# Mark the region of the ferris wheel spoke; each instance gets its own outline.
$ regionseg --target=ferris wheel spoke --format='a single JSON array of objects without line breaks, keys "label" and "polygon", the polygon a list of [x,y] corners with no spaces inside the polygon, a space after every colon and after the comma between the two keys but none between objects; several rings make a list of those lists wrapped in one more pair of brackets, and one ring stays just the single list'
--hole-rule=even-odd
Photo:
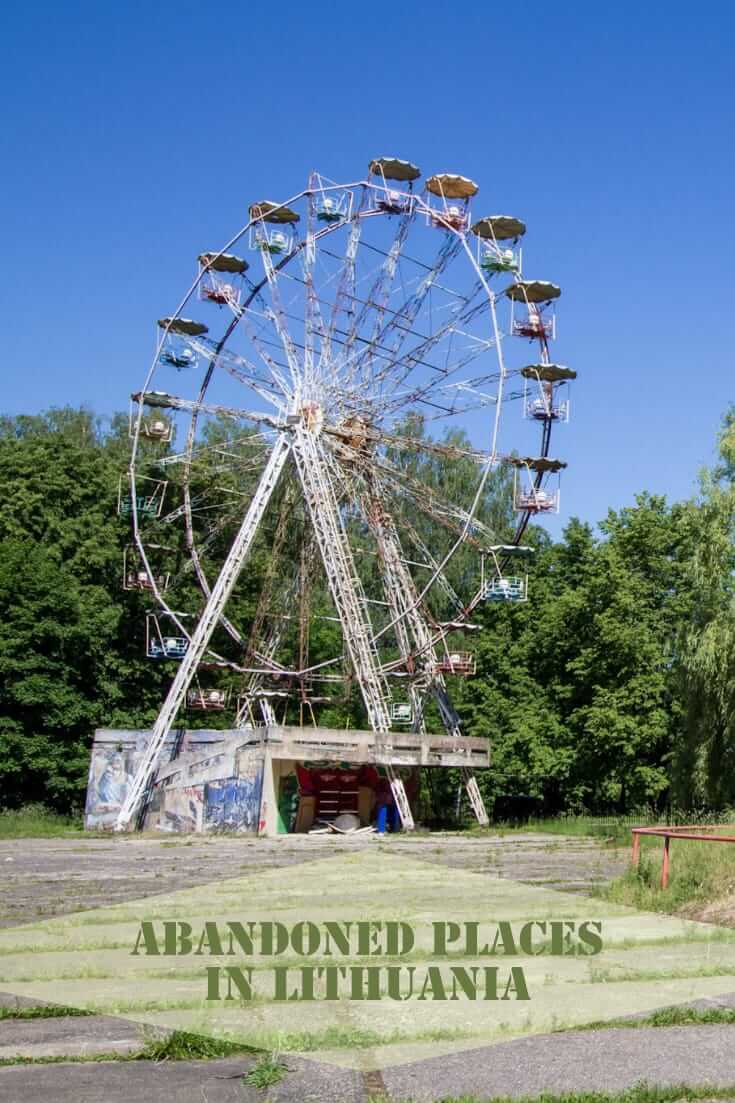
[{"label": "ferris wheel spoke", "polygon": [[382,447],[414,453],[419,452],[429,455],[458,460],[471,460],[478,464],[483,464],[488,462],[489,457],[487,452],[467,447],[462,447],[425,438],[406,436],[396,433],[376,432],[368,435],[368,439],[374,441]]},{"label": "ferris wheel spoke", "polygon": [[[405,245],[414,214],[413,207],[408,212],[400,216],[397,230],[389,250],[385,253],[376,278],[371,286],[359,311],[355,312],[352,324],[344,341],[343,370],[348,381],[356,378],[357,364],[365,349],[377,343],[394,282],[400,256]],[[374,316],[371,329],[366,338],[362,331],[372,312]],[[361,350],[353,357],[352,348],[360,338]]]},{"label": "ferris wheel spoke", "polygon": [[389,382],[394,391],[415,371],[420,368],[427,368],[436,373],[438,383],[442,382],[472,359],[486,351],[495,344],[490,341],[482,341],[476,351],[459,360],[451,366],[431,363],[427,358],[443,341],[450,340],[458,331],[458,325],[468,325],[484,308],[485,302],[471,303],[475,292],[466,298],[467,308],[453,316],[431,336],[423,338],[420,343],[398,355],[390,353],[385,364],[375,373],[374,382],[383,386]]},{"label": "ferris wheel spoke", "polygon": [[[416,291],[406,299],[400,308],[393,313],[389,321],[382,328],[374,330],[373,341],[389,348],[392,356],[397,356],[407,337],[412,331],[413,325],[426,299],[440,276],[452,259],[456,257],[461,247],[461,238],[451,234],[444,243],[438,253],[433,265],[421,281]],[[371,360],[367,350],[359,358],[358,368],[370,370],[370,363],[365,365],[364,360]]]},{"label": "ferris wheel spoke", "polygon": [[[276,387],[287,406],[292,397],[293,389],[282,371],[290,371],[288,363],[278,362],[268,351],[268,347],[281,349],[281,343],[269,341],[261,336],[252,322],[249,308],[241,314],[242,328],[263,362],[269,370],[275,385],[274,394]],[[282,400],[278,404],[282,410],[284,407]]]},{"label": "ferris wheel spoke", "polygon": [[[354,315],[354,309],[356,285],[356,264],[363,223],[362,215],[368,196],[367,190],[363,188],[359,205],[352,215],[346,249],[329,322],[322,347],[322,362],[326,364],[332,362],[332,344],[340,315],[346,311],[348,316]],[[342,330],[349,339],[351,331],[349,324],[347,330]]]},{"label": "ferris wheel spoke", "polygon": [[264,308],[266,315],[279,339],[289,367],[292,388],[296,390],[301,374],[301,370],[297,353],[290,332],[286,323],[286,312],[283,305],[278,280],[278,274],[269,251],[261,249],[270,295],[270,304],[264,302]]},{"label": "ferris wheel spoke", "polygon": [[455,613],[460,612],[463,608],[463,603],[456,591],[447,578],[438,561],[434,556],[407,517],[402,516],[402,526],[406,531],[411,542],[423,559],[425,568],[435,577],[438,586],[449,600]]},{"label": "ferris wheel spoke", "polygon": [[[413,370],[414,364],[405,364],[402,372],[390,380],[391,387],[383,403],[384,414],[387,415],[400,410],[408,404],[421,404],[443,410],[451,415],[458,411],[457,404],[457,395],[463,391],[475,392],[475,388],[471,387],[461,380],[452,382],[447,382],[470,363],[486,352],[490,342],[486,342],[473,348],[443,367],[432,366],[437,376],[412,388],[409,377]],[[477,405],[497,402],[497,395],[489,396],[476,392],[478,399],[483,398]],[[488,380],[492,378],[499,385],[503,377],[500,372],[487,373]],[[398,389],[407,383],[404,390]]]},{"label": "ferris wheel spoke", "polygon": [[265,424],[277,429],[282,427],[280,420],[272,414],[205,402],[200,399],[189,399],[163,392],[140,392],[132,397],[146,405],[156,409],[166,409],[186,411],[196,415],[206,414],[238,421],[251,421],[257,424]]},{"label": "ferris wheel spoke", "polygon": [[307,395],[313,383],[314,375],[314,345],[315,335],[319,336],[321,345],[325,338],[325,329],[318,297],[314,285],[314,271],[316,256],[316,204],[314,189],[317,185],[316,177],[313,173],[310,182],[310,192],[307,202],[307,233],[305,246],[301,253],[305,291],[304,316],[304,341],[301,377]]},{"label": "ferris wheel spoke", "polygon": [[[190,343],[195,350],[199,351],[204,355],[212,355],[216,354],[218,367],[223,369],[236,380],[251,388],[262,397],[274,405],[280,406],[281,402],[278,396],[280,388],[274,384],[271,365],[266,366],[270,369],[267,373],[246,358],[229,349],[223,348],[217,352],[203,340],[192,339]],[[237,316],[242,319],[242,312]]]},{"label": "ferris wheel spoke", "polygon": [[480,548],[485,541],[494,541],[494,534],[485,525],[463,509],[439,498],[435,493],[416,481],[398,474],[383,463],[378,463],[377,467],[385,476],[394,489],[407,499],[428,518],[437,522],[448,531],[468,544]]},{"label": "ferris wheel spoke", "polygon": [[152,461],[156,466],[165,470],[170,467],[174,469],[182,465],[199,463],[203,465],[218,454],[225,455],[225,449],[240,446],[244,448],[257,449],[262,454],[249,457],[235,453],[230,454],[235,458],[239,458],[242,464],[250,463],[255,466],[262,458],[266,451],[272,444],[272,437],[262,432],[252,430],[245,435],[223,439],[215,443],[206,442],[194,447],[191,452],[176,452]]},{"label": "ferris wheel spoke", "polygon": [[438,493],[426,483],[423,483],[391,462],[387,457],[372,455],[370,461],[371,465],[401,490],[413,497],[417,504],[423,502],[426,507],[435,512],[437,517],[443,517],[448,521],[452,520],[467,529],[467,537],[471,540],[471,534],[478,533],[491,540],[495,536],[484,523],[461,507],[449,501]]}]

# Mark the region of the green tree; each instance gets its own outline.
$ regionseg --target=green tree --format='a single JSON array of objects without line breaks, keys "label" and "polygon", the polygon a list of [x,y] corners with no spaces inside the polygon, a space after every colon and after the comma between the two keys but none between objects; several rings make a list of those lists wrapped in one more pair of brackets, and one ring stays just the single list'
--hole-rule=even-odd
[{"label": "green tree", "polygon": [[480,677],[466,689],[467,731],[491,739],[493,763],[486,785],[490,799],[500,793],[524,793],[542,799],[547,810],[624,808],[660,800],[666,792],[674,726],[674,646],[683,599],[677,554],[681,538],[679,507],[669,508],[663,499],[640,495],[634,507],[610,513],[601,526],[602,538],[596,540],[590,526],[571,520],[560,543],[541,545],[531,577],[530,601],[522,606],[491,606],[482,611],[483,631],[478,646]]},{"label": "green tree", "polygon": [[677,801],[685,807],[704,806],[719,808],[735,803],[735,409],[726,414],[719,439],[720,462],[712,470],[701,473],[699,496],[686,506],[685,519],[689,552],[686,561],[686,579],[692,607],[688,618],[682,622],[680,636],[679,687],[682,706],[681,730],[674,758],[674,790]]}]

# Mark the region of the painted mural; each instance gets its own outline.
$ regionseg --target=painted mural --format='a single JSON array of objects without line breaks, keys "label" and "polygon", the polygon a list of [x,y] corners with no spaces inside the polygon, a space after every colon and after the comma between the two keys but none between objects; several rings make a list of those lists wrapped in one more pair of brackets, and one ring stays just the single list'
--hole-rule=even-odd
[{"label": "painted mural", "polygon": [[218,830],[255,833],[257,831],[262,787],[262,767],[260,764],[246,776],[208,783],[205,786],[205,830],[210,831]]},{"label": "painted mural", "polygon": [[159,814],[157,828],[162,831],[178,833],[201,832],[203,828],[204,810],[203,789],[201,785],[179,788],[163,788],[161,795],[161,808]]},{"label": "painted mural", "polygon": [[113,748],[96,749],[91,759],[85,810],[86,824],[87,828],[102,828],[113,825],[121,805],[124,800],[140,753],[132,747],[119,749]]},{"label": "painted mural", "polygon": [[[171,732],[160,756],[163,762],[172,761],[186,751],[198,752],[197,759],[187,764],[178,775],[155,786],[149,796],[144,825],[146,830],[180,833],[224,830],[256,833],[261,799],[263,758],[238,753],[236,766],[234,753],[242,734],[199,730],[183,732]],[[150,734],[146,731],[132,732],[101,729],[96,735],[91,758],[85,812],[85,824],[88,829],[112,829]],[[221,771],[221,778],[205,783],[200,778]]]}]

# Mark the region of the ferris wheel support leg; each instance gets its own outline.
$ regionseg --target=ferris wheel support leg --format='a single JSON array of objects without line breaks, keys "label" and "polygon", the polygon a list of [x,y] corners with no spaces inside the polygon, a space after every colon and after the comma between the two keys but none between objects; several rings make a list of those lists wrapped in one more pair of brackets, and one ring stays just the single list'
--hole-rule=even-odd
[{"label": "ferris wheel support leg", "polygon": [[468,767],[463,767],[461,771],[462,777],[472,809],[479,824],[484,827],[489,826],[489,819],[484,802],[474,775]]},{"label": "ferris wheel support leg", "polygon": [[[448,734],[455,737],[461,735],[460,719],[451,701],[443,678],[439,677],[435,680],[433,688],[435,698],[446,730]],[[482,826],[489,826],[489,817],[475,777],[471,770],[467,767],[463,767],[461,771],[462,780],[465,786],[471,806],[478,823]]]},{"label": "ferris wheel support leg", "polygon": [[285,437],[280,437],[274,446],[239,531],[210,594],[186,652],[152,730],[150,739],[117,818],[115,830],[122,831],[130,825],[156,769],[160,753],[184,698],[250,550],[257,530],[278,481],[291,447]]},{"label": "ferris wheel support leg", "polygon": [[388,767],[388,774],[393,796],[404,830],[413,830],[416,826],[402,779],[396,775],[392,767]]},{"label": "ferris wheel support leg", "polygon": [[[371,727],[378,737],[377,742],[390,732],[389,691],[380,670],[376,644],[366,608],[366,601],[340,514],[334,490],[327,474],[328,467],[318,438],[305,428],[299,427],[295,433],[292,448],[314,532],[324,567],[329,588],[340,622],[348,654],[362,694]],[[415,826],[403,783],[389,763],[386,768],[393,795],[404,829],[411,830]]]}]

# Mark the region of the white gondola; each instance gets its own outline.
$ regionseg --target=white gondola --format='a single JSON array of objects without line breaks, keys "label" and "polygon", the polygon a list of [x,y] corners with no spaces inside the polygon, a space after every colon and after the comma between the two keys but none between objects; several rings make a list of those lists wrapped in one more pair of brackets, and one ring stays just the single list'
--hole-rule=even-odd
[{"label": "white gondola", "polygon": [[526,418],[542,421],[549,420],[564,422],[569,422],[569,403],[567,399],[559,400],[552,396],[537,398],[526,398],[524,404],[524,414]]},{"label": "white gondola", "polygon": [[570,414],[570,403],[567,395],[570,382],[576,378],[576,372],[563,365],[548,362],[529,365],[521,369],[521,375],[524,379],[524,416],[534,420],[568,422]]},{"label": "white gondola", "polygon": [[483,271],[490,275],[505,273],[518,273],[521,269],[521,251],[515,252],[509,248],[504,249],[491,244],[478,244],[478,262]]},{"label": "white gondola", "polygon": [[144,562],[138,549],[133,546],[125,547],[123,554],[123,589],[129,591],[136,591],[163,592],[168,589],[170,581],[169,573],[161,570],[158,566],[152,565],[150,561],[153,555],[158,556],[159,552],[171,551],[158,545],[147,545],[145,550],[148,561],[148,565]]},{"label": "white gondola", "polygon": [[161,419],[144,419],[141,425],[141,432],[144,437],[162,442],[170,442],[173,435],[173,425]]},{"label": "white gondola", "polygon": [[[555,315],[553,305],[549,316],[545,316],[545,312],[561,294],[560,287],[548,281],[519,279],[506,288],[504,293],[512,302],[511,319],[511,333],[516,336],[542,340],[555,339]],[[520,316],[516,318],[515,309],[517,303],[520,308]]]},{"label": "white gondola", "polygon": [[483,593],[484,600],[491,602],[525,602],[528,598],[528,590],[527,577],[515,576],[498,576],[487,581]]},{"label": "white gondola", "polygon": [[227,305],[236,312],[240,304],[242,293],[242,279],[249,266],[245,260],[232,254],[208,252],[198,255],[199,273],[198,294],[200,299],[221,306]]},{"label": "white gondola", "polygon": [[197,686],[188,690],[186,700],[187,709],[195,711],[225,710],[229,702],[230,694],[229,690],[215,688],[203,689]]},{"label": "white gondola", "polygon": [[160,363],[175,368],[179,371],[196,368],[199,362],[197,354],[183,339],[167,337],[159,354]]},{"label": "white gondola", "polygon": [[[567,466],[565,462],[551,457],[521,457],[513,456],[507,461],[515,467],[513,494],[514,511],[534,514],[558,512],[560,501],[560,481],[561,471]],[[557,488],[553,491],[541,485],[541,479],[555,478]]]},{"label": "white gondola", "polygon": [[530,304],[525,315],[519,318],[515,318],[515,303],[511,323],[511,335],[533,339],[555,339],[556,335],[555,322],[555,314],[552,313],[549,317],[544,317],[535,305]]},{"label": "white gondola", "polygon": [[444,173],[431,176],[426,182],[426,189],[432,195],[438,197],[439,203],[430,207],[427,216],[429,223],[437,228],[454,230],[464,234],[469,228],[469,199],[478,192],[478,185],[469,178],[457,174]]},{"label": "white gondola", "polygon": [[[410,213],[415,199],[410,191],[414,181],[420,177],[421,170],[411,162],[392,157],[379,157],[369,163],[369,173],[383,183],[383,190],[377,193],[375,203],[377,210],[393,215]],[[409,189],[407,193],[395,187],[395,183],[403,184]]]},{"label": "white gondola", "polygon": [[124,583],[123,588],[127,590],[142,590],[153,591],[155,587],[160,591],[165,591],[168,587],[169,576],[166,574],[157,574],[149,572],[143,568],[135,570],[128,570],[124,572]]},{"label": "white gondola", "polygon": [[436,663],[434,669],[436,673],[464,676],[473,676],[476,672],[476,660],[474,655],[469,652],[453,652],[447,654],[443,659]]},{"label": "white gondola", "polygon": [[392,702],[390,709],[391,720],[396,723],[409,724],[413,722],[413,709],[411,703],[405,702]]},{"label": "white gondola", "polygon": [[139,519],[160,517],[164,502],[168,482],[140,476],[135,479],[135,494],[132,493],[130,474],[120,476],[118,487],[117,506],[117,515],[122,516],[131,516],[134,511]]},{"label": "white gondola", "polygon": [[520,484],[514,497],[514,508],[516,512],[527,512],[535,514],[544,513],[559,513],[560,494],[558,490],[552,492],[541,488],[536,489],[532,485],[526,486]]},{"label": "white gondola", "polygon": [[278,204],[272,201],[261,201],[250,205],[251,224],[249,234],[249,245],[252,250],[264,252],[274,256],[289,256],[294,249],[295,241],[292,228],[300,219],[299,214],[283,204]]},{"label": "white gondola", "polygon": [[289,256],[294,249],[294,238],[290,232],[280,229],[275,229],[264,226],[252,228],[250,245],[252,249],[266,252],[273,256]]},{"label": "white gondola", "polygon": [[[190,343],[191,338],[202,337],[208,333],[208,325],[191,319],[176,317],[163,317],[157,321],[157,328],[164,331],[163,340],[159,350],[158,358],[160,363],[168,366],[172,366],[179,370],[191,369],[197,367],[199,361],[197,353]],[[157,334],[157,345],[160,338]]]},{"label": "white gondola", "polygon": [[165,631],[161,626],[159,618],[156,614],[148,614],[146,618],[146,656],[153,659],[168,659],[179,660],[183,658],[188,650],[189,640],[187,636],[173,635]]},{"label": "white gondola", "polygon": [[327,224],[336,224],[348,220],[351,214],[352,206],[352,194],[348,192],[329,193],[323,192],[316,198],[315,207],[317,221]]}]

